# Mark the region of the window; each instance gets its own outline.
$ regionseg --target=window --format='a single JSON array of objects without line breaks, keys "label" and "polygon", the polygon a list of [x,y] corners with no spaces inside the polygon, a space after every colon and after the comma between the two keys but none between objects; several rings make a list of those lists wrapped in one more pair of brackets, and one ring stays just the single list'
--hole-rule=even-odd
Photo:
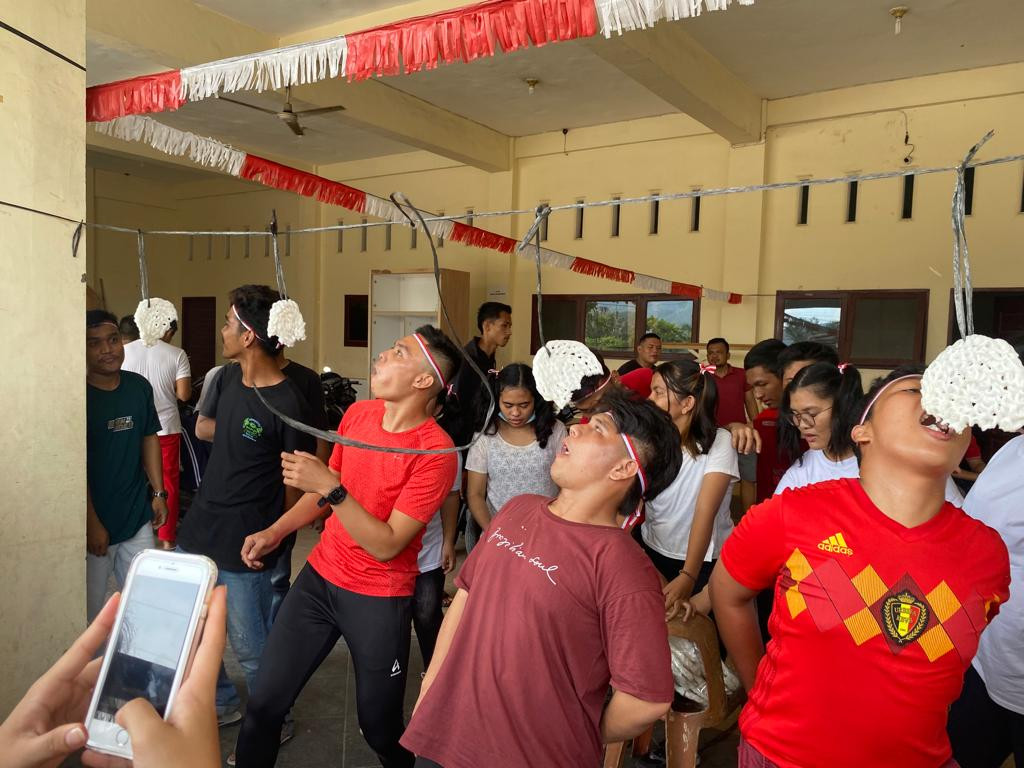
[{"label": "window", "polygon": [[392,246],[392,223],[385,224],[385,236],[384,251],[390,251]]},{"label": "window", "polygon": [[911,219],[913,214],[914,184],[915,177],[913,174],[904,176],[903,197],[901,216],[902,219],[907,220]]},{"label": "window", "polygon": [[368,318],[369,314],[368,301],[368,295],[364,294],[357,295],[344,295],[344,345],[354,347],[368,347]]},{"label": "window", "polygon": [[809,196],[809,190],[810,188],[808,184],[802,184],[799,188],[800,192],[799,201],[798,225],[806,225],[808,222]]},{"label": "window", "polygon": [[848,187],[848,200],[846,222],[851,223],[856,222],[857,212],[858,181],[850,181]]},{"label": "window", "polygon": [[582,206],[584,200],[577,200],[577,203],[581,205],[575,209],[575,239],[583,239],[584,208]]},{"label": "window", "polygon": [[[340,228],[337,232],[337,253],[343,253],[344,237],[344,230]],[[340,227],[344,226],[344,220],[342,219],[337,220],[337,225]]]},{"label": "window", "polygon": [[[548,223],[551,216],[545,216],[541,222],[540,229],[540,238],[541,242],[546,242],[548,239]],[[547,201],[542,201],[540,205],[544,205],[548,204]]]},{"label": "window", "polygon": [[[617,202],[611,206],[611,237],[615,238],[619,237],[620,233],[621,209],[621,205]],[[620,200],[619,196],[611,198],[616,201]]]},{"label": "window", "polygon": [[835,346],[841,359],[863,367],[885,368],[924,362],[928,301],[928,290],[878,290],[870,291],[778,292],[776,308],[776,336],[788,344],[800,341],[815,341]]},{"label": "window", "polygon": [[360,252],[366,252],[368,247],[368,227],[366,226],[368,221],[366,218],[362,218],[361,221],[362,226],[360,229]]},{"label": "window", "polygon": [[659,230],[660,206],[660,200],[654,200],[651,202],[650,219],[650,223],[649,234],[653,235],[657,235]]},{"label": "window", "polygon": [[691,199],[691,221],[690,232],[699,232],[700,228],[701,196],[698,194]]},{"label": "window", "polygon": [[964,194],[964,199],[965,215],[972,215],[973,211],[973,200],[975,181],[975,167],[967,167],[964,172],[964,181],[965,185]]},{"label": "window", "polygon": [[418,230],[416,226],[411,227],[411,248],[416,250],[418,241]]},{"label": "window", "polygon": [[466,213],[465,221],[467,226],[471,227],[474,226],[474,208],[467,208]]},{"label": "window", "polygon": [[[437,241],[437,248],[444,248],[444,238],[442,234],[438,234]],[[445,215],[442,209],[438,214],[439,217],[444,217]],[[438,222],[439,225],[444,222]]]},{"label": "window", "polygon": [[[698,338],[699,300],[667,295],[628,294],[624,295],[559,295],[545,296],[542,310],[545,339],[573,339],[583,342],[602,353],[607,358],[633,358],[637,338],[649,331],[657,333],[663,340],[663,358],[670,359],[677,356]],[[540,347],[536,308],[537,304],[535,296],[533,302],[532,348],[534,352]]]},{"label": "window", "polygon": [[289,223],[285,228],[285,251],[284,256],[291,256],[291,244],[292,240],[291,227]]},{"label": "window", "polygon": [[[1005,287],[996,289],[988,288],[973,288],[973,306],[975,333],[1005,340],[1020,354],[1024,354],[1024,288]],[[960,338],[951,291],[950,289],[948,341],[952,343]]]}]

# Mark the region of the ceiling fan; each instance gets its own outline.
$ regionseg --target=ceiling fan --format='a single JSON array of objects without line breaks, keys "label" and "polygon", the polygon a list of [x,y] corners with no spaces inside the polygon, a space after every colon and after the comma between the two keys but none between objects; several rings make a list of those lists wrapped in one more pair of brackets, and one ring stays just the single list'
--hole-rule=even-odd
[{"label": "ceiling fan", "polygon": [[299,121],[299,117],[320,115],[345,110],[344,106],[340,105],[297,111],[292,110],[290,91],[290,85],[285,88],[285,102],[282,110],[278,111],[250,104],[222,96],[218,97],[222,100],[268,114],[274,115],[286,124],[295,135],[304,136],[304,130]]}]

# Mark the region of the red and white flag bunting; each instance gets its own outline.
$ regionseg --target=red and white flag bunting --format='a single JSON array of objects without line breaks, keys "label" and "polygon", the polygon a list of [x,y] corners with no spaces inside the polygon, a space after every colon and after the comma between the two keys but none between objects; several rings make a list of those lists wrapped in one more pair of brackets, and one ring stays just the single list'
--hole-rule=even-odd
[{"label": "red and white flag bunting", "polygon": [[[143,142],[166,154],[188,158],[197,164],[276,189],[293,192],[332,205],[400,224],[408,223],[403,213],[390,200],[371,195],[360,189],[238,150],[210,138],[175,129],[143,116],[127,116],[94,125],[95,131],[118,139]],[[643,291],[740,303],[743,295],[704,289],[700,286],[675,282],[550,250],[542,247],[540,259],[544,265],[633,285]],[[427,222],[433,236],[447,241],[509,254],[517,250],[518,240],[452,220]],[[535,249],[527,248],[521,252],[522,257],[532,261],[536,255]]]},{"label": "red and white flag bunting", "polygon": [[344,76],[350,81],[419,71],[458,61],[469,62],[477,58],[549,43],[647,28],[662,20],[674,21],[699,15],[703,11],[725,10],[730,4],[752,5],[755,0],[490,0],[477,4],[338,37],[241,56],[177,70],[87,88],[86,115],[89,122],[104,122],[119,117],[178,109],[182,104],[236,91],[276,89]]}]

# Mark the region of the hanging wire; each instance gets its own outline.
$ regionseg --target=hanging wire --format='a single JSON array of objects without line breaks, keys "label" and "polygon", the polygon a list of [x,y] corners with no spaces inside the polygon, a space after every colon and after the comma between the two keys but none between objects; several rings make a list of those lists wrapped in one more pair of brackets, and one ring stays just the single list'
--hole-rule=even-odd
[{"label": "hanging wire", "polygon": [[544,336],[543,317],[543,308],[541,246],[540,228],[550,214],[551,210],[549,204],[543,203],[536,208],[534,222],[518,246],[517,252],[522,252],[527,246],[531,239],[535,239],[536,253],[536,307],[538,334],[541,345],[550,357],[551,353]]},{"label": "hanging wire", "polygon": [[140,276],[140,288],[143,300],[147,302],[147,306],[151,306],[148,285],[148,272],[145,254],[145,244],[143,231],[140,228],[137,232],[137,243],[138,257]]},{"label": "hanging wire", "polygon": [[284,300],[288,299],[282,263],[280,258],[279,247],[278,223],[276,213],[276,209],[272,209],[272,215],[269,232],[270,232],[276,280],[280,297]]},{"label": "hanging wire", "polygon": [[[393,193],[390,197],[413,227],[422,226],[432,253],[434,278],[443,319],[464,360],[481,380],[488,395],[489,401],[484,423],[490,423],[496,407],[496,402],[490,380],[465,350],[461,339],[457,335],[441,291],[441,276],[438,253],[433,237],[422,214],[411,204],[406,196],[400,193]],[[479,438],[479,434],[464,445],[441,449],[415,449],[373,444],[347,438],[335,432],[326,431],[306,424],[281,412],[267,401],[258,387],[253,386],[253,390],[263,405],[282,422],[296,430],[334,444],[378,452],[420,455],[454,454],[470,448]],[[411,209],[416,217],[415,221],[405,209]],[[272,234],[276,224],[276,215],[272,223]],[[273,236],[276,258],[276,236]]]},{"label": "hanging wire", "polygon": [[956,178],[952,200],[953,262],[953,292],[955,312],[961,339],[974,334],[973,303],[973,295],[965,221],[965,170],[981,147],[995,134],[991,129],[968,151],[963,160],[956,168]]}]

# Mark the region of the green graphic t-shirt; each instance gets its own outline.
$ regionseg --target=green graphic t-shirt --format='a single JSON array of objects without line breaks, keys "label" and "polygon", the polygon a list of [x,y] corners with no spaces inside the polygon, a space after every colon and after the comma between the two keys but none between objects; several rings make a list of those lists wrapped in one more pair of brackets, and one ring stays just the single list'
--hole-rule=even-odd
[{"label": "green graphic t-shirt", "polygon": [[110,545],[130,539],[152,516],[149,487],[142,461],[142,446],[144,437],[158,433],[160,424],[154,403],[151,385],[140,375],[122,370],[119,386],[113,392],[87,385],[87,472],[89,491],[98,516],[108,532]]}]

